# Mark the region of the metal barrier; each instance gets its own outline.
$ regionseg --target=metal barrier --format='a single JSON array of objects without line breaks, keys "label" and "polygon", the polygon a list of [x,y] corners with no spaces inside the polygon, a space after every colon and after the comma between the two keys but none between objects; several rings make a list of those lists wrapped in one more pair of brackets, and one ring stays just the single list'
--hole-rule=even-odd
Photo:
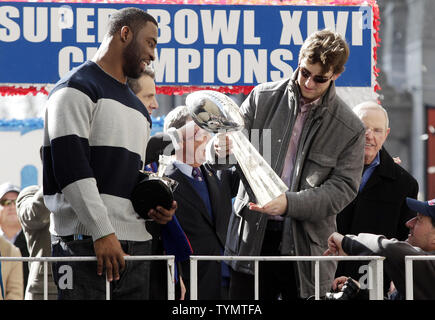
[{"label": "metal barrier", "polygon": [[259,284],[258,277],[259,261],[315,261],[315,299],[320,300],[319,276],[320,274],[320,261],[354,261],[369,260],[368,276],[369,284],[368,284],[370,300],[383,300],[383,261],[386,257],[376,256],[190,256],[190,300],[197,300],[197,262],[201,260],[213,260],[222,261],[227,260],[250,261],[254,261],[254,296],[255,300],[259,299],[258,293],[259,289],[258,282]]},{"label": "metal barrier", "polygon": [[[44,300],[48,300],[48,262],[71,261],[79,261],[83,262],[88,261],[97,261],[96,257],[87,256],[89,257],[0,257],[0,262],[5,261],[12,261],[33,262],[38,261],[43,262],[44,278]],[[174,300],[175,298],[174,270],[174,266],[175,256],[171,255],[156,255],[154,256],[126,256],[123,258],[127,261],[156,260],[167,260],[167,268],[168,290],[168,300]],[[106,278],[106,300],[110,300],[110,283]]]},{"label": "metal barrier", "polygon": [[405,256],[405,284],[406,296],[406,300],[413,300],[413,261],[416,260],[416,261],[420,260],[435,260],[435,255],[420,255],[416,256]]}]

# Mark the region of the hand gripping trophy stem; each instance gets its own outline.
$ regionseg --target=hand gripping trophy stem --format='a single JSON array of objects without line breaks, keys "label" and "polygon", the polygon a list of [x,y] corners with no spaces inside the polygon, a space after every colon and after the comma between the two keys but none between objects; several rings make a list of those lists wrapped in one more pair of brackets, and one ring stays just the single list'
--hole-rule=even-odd
[{"label": "hand gripping trophy stem", "polygon": [[232,151],[244,176],[245,187],[249,193],[253,194],[256,199],[250,199],[262,207],[288,190],[288,188],[248,139],[241,131],[244,126],[244,120],[236,103],[224,94],[216,91],[208,90],[201,90],[189,94],[186,98],[186,104],[189,109],[193,120],[202,128],[215,134],[224,131],[228,131],[233,144]]}]

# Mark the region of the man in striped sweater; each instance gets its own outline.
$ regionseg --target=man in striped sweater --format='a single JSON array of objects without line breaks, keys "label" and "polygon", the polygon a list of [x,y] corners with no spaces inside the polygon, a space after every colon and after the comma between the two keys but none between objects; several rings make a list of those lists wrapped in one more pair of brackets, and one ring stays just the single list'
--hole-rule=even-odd
[{"label": "man in striped sweater", "polygon": [[[101,277],[104,268],[111,285],[112,299],[146,299],[148,295],[149,262],[125,262],[124,255],[145,255],[151,252],[151,236],[145,228],[145,222],[134,210],[130,199],[132,191],[138,181],[138,172],[144,166],[147,143],[150,135],[151,119],[145,107],[126,84],[127,77],[138,78],[154,57],[158,34],[157,22],[152,16],[137,8],[124,8],[111,16],[105,37],[92,61],[87,61],[71,71],[58,82],[51,92],[46,106],[44,136],[44,171],[43,186],[45,203],[51,212],[51,226],[53,256],[97,256],[97,262],[58,262],[53,265],[53,273],[59,292],[59,299],[105,299],[105,277]],[[169,211],[159,206],[149,211],[149,217],[159,223],[164,224],[171,220],[176,208],[176,201]]]}]

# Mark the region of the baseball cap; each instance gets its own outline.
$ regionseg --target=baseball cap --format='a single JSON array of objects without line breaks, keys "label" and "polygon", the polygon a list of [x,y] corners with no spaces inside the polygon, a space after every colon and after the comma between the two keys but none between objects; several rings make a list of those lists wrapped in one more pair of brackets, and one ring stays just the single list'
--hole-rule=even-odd
[{"label": "baseball cap", "polygon": [[435,220],[435,199],[430,200],[426,201],[421,201],[411,198],[406,198],[406,201],[409,208],[423,215],[428,216]]},{"label": "baseball cap", "polygon": [[16,186],[10,183],[11,182],[7,182],[0,185],[0,199],[3,198],[4,195],[9,192],[13,192],[20,193],[20,189]]}]

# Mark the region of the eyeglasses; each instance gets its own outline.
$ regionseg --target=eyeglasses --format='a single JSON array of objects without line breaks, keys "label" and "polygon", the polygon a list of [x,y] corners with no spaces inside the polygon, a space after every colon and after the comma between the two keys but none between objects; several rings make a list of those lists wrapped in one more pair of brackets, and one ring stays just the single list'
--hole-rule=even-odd
[{"label": "eyeglasses", "polygon": [[0,205],[5,207],[8,206],[13,205],[11,204],[16,204],[16,199],[2,199],[4,200],[0,200]]},{"label": "eyeglasses", "polygon": [[384,130],[380,128],[372,128],[366,127],[365,129],[365,133],[368,134],[370,132],[375,135],[380,135],[384,134]]},{"label": "eyeglasses", "polygon": [[328,81],[332,78],[334,74],[332,74],[329,78],[327,77],[320,76],[318,75],[312,76],[311,72],[306,69],[307,68],[301,67],[300,68],[300,72],[303,77],[307,79],[311,77],[312,77],[312,80],[317,83],[324,83]]}]

